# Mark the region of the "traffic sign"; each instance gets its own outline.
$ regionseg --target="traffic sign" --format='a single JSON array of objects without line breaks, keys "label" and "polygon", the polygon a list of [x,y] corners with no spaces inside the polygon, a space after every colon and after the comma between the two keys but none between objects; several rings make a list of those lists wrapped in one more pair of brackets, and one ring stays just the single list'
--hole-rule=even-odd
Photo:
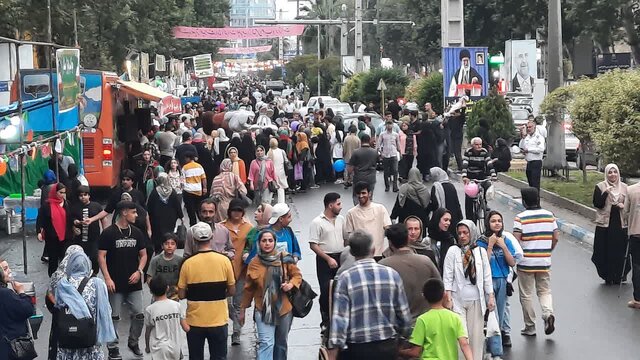
[{"label": "traffic sign", "polygon": [[378,84],[377,90],[379,91],[383,91],[387,90],[387,87],[383,79],[381,78]]}]

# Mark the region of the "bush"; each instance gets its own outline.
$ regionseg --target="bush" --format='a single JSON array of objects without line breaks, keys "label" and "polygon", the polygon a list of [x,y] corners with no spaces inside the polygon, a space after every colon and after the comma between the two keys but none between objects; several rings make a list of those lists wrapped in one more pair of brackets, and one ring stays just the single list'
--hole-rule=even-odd
[{"label": "bush", "polygon": [[437,113],[442,114],[444,109],[443,96],[443,75],[437,71],[428,76],[412,81],[406,89],[405,94],[406,101],[413,101],[421,106],[428,102],[432,103],[432,107]]},{"label": "bush", "polygon": [[320,67],[322,95],[326,95],[330,90],[334,88],[335,83],[340,81],[341,73],[341,66],[340,59],[334,56],[321,59],[319,63],[316,55],[303,55],[295,58],[285,65],[287,74],[286,79],[290,84],[294,84],[298,82],[301,76],[304,83],[310,90],[312,96],[317,95],[318,73],[318,67]]},{"label": "bush", "polygon": [[488,123],[490,127],[489,135],[490,139],[482,139],[489,142],[493,146],[496,139],[501,138],[505,139],[509,144],[515,136],[515,128],[511,114],[506,101],[503,96],[498,94],[496,88],[492,89],[487,97],[475,103],[467,116],[467,137],[470,139],[477,136],[480,136],[479,123],[481,119],[485,119]]},{"label": "bush", "polygon": [[373,102],[377,104],[380,102],[381,94],[377,89],[380,79],[384,79],[387,89],[384,94],[386,98],[394,99],[405,95],[405,89],[409,83],[409,78],[405,75],[401,69],[386,69],[376,68],[366,72],[357,74],[351,77],[343,87],[340,97],[342,101],[354,102],[359,101],[366,103]]}]

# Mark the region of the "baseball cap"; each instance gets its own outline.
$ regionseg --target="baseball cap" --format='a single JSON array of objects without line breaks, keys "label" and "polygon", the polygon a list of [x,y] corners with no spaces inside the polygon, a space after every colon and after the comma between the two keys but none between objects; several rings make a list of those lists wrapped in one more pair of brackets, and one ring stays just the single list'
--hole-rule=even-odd
[{"label": "baseball cap", "polygon": [[289,206],[285,203],[279,203],[273,206],[273,207],[271,216],[269,220],[269,224],[272,225],[276,223],[280,217],[284,216],[290,212],[290,210]]},{"label": "baseball cap", "polygon": [[213,237],[213,233],[210,225],[203,222],[199,222],[191,227],[191,232],[194,240],[202,242],[206,241],[210,241]]},{"label": "baseball cap", "polygon": [[244,203],[241,199],[235,198],[231,200],[229,204],[229,211],[237,210],[242,211],[244,211],[245,210]]}]

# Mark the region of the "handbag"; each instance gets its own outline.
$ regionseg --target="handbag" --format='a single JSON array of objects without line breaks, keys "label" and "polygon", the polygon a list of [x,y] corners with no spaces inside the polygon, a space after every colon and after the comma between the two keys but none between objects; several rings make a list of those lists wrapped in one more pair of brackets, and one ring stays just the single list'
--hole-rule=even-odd
[{"label": "handbag", "polygon": [[284,166],[287,173],[294,169],[292,164],[287,157],[284,151],[284,150],[281,152],[284,160]]},{"label": "handbag", "polygon": [[276,185],[275,181],[272,180],[268,182],[268,190],[273,193],[276,193],[278,189],[277,185]]},{"label": "handbag", "polygon": [[[68,349],[82,349],[94,346],[97,342],[97,326],[93,317],[87,318],[77,319],[73,314],[67,313],[66,309],[60,309],[56,308],[54,312],[56,319],[56,327],[58,335],[58,347]],[[90,278],[86,276],[81,282],[77,290],[81,295]]]},{"label": "handbag", "polygon": [[179,225],[177,225],[176,230],[177,240],[177,244],[176,244],[178,249],[184,249],[187,235],[187,231],[186,227],[183,222]]},{"label": "handbag", "polygon": [[[303,279],[299,287],[294,286],[290,291],[286,292],[287,297],[291,303],[293,316],[299,318],[303,318],[307,316],[311,310],[313,305],[313,300],[317,295],[308,283]],[[286,271],[283,260],[282,252],[280,255],[281,259],[281,265],[283,274],[285,274],[285,278],[287,281]]]},{"label": "handbag", "polygon": [[8,340],[5,336],[5,341],[9,344],[10,352],[10,358],[16,360],[30,360],[34,359],[38,357],[35,347],[32,335],[32,330],[29,321],[26,321],[27,325],[28,332],[25,336],[20,336],[12,340]]}]

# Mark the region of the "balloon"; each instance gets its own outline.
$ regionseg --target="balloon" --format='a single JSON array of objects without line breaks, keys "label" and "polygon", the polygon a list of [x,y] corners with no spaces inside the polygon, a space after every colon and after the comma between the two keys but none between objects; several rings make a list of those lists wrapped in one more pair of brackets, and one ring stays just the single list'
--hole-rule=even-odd
[{"label": "balloon", "polygon": [[344,160],[341,159],[334,162],[333,167],[335,172],[341,172],[345,170],[345,165],[346,167]]}]

